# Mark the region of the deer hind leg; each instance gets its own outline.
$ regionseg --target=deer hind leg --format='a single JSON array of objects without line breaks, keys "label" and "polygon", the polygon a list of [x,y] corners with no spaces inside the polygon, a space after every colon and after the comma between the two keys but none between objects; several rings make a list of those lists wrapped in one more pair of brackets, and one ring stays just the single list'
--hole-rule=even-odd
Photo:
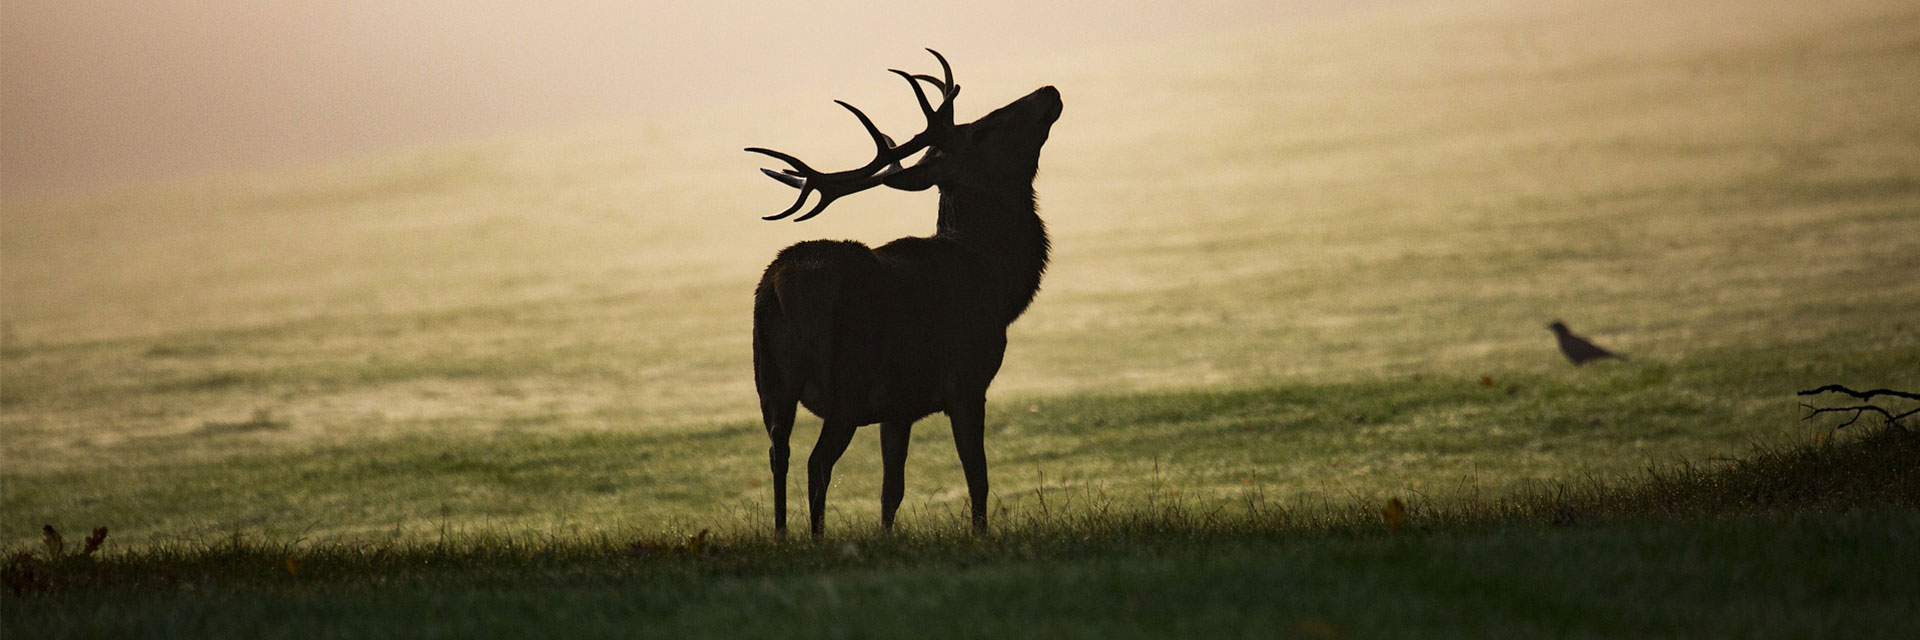
[{"label": "deer hind leg", "polygon": [[781,362],[792,363],[791,348],[792,338],[785,329],[785,320],[778,315],[777,302],[770,294],[768,283],[764,279],[756,291],[752,340],[755,384],[765,429],[770,441],[768,454],[773,498],[775,539],[784,540],[787,533],[787,479],[790,455],[790,437],[795,421],[800,390],[788,376]]},{"label": "deer hind leg", "polygon": [[829,419],[824,421],[820,435],[808,460],[808,487],[810,530],[813,538],[822,536],[827,493],[831,482],[832,469],[847,448],[856,429],[854,424],[843,420]]},{"label": "deer hind leg", "polygon": [[772,483],[775,537],[783,540],[787,532],[787,480],[790,455],[790,437],[797,409],[795,400],[762,400],[763,419],[770,442],[769,461]]},{"label": "deer hind leg", "polygon": [[883,480],[881,494],[882,509],[881,520],[884,530],[892,531],[898,506],[904,494],[904,466],[908,451],[912,422],[885,422],[881,429],[881,439],[883,462]]},{"label": "deer hind leg", "polygon": [[976,536],[987,532],[987,517],[986,502],[989,488],[984,446],[984,410],[985,400],[983,396],[955,403],[948,413],[952,423],[953,436],[968,488],[972,519],[972,529]]}]

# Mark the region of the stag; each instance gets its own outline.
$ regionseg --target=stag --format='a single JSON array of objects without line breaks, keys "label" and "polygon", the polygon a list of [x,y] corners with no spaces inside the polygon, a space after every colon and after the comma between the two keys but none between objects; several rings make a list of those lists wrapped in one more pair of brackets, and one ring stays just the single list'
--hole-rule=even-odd
[{"label": "stag", "polygon": [[[1058,90],[1045,86],[973,122],[955,125],[954,100],[960,89],[945,58],[929,48],[942,67],[942,78],[891,70],[910,84],[926,122],[925,129],[898,146],[855,106],[835,101],[854,115],[875,143],[875,156],[863,167],[823,173],[790,155],[761,147],[746,150],[785,161],[791,169],[762,171],[801,192],[792,206],[767,220],[791,217],[816,193],[818,203],[795,221],[814,218],[836,199],[881,185],[911,192],[939,188],[937,227],[933,236],[901,238],[874,249],[854,241],[807,241],[784,248],[764,272],[755,292],[753,343],[756,387],[770,446],[776,536],[786,535],[786,484],[790,438],[798,403],[824,422],[806,466],[810,535],[820,537],[832,471],[859,427],[880,424],[883,461],[881,526],[891,531],[903,493],[904,467],[913,423],[938,411],[949,416],[970,499],[972,531],[986,532],[988,483],[984,445],[985,394],[1004,360],[1007,327],[1031,305],[1048,262],[1049,240],[1037,212],[1033,183],[1040,151],[1063,107]],[[939,105],[931,104],[923,83],[938,91]],[[924,149],[925,154],[909,168],[899,163]]]}]

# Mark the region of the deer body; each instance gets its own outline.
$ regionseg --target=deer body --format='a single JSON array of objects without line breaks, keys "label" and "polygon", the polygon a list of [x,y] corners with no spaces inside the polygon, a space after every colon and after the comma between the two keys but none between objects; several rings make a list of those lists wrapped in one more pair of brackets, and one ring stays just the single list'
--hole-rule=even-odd
[{"label": "deer body", "polygon": [[990,380],[999,362],[981,362],[997,342],[1003,346],[1006,324],[993,322],[978,311],[991,292],[980,282],[988,269],[959,244],[935,237],[897,240],[875,250],[854,241],[814,241],[797,244],[782,252],[769,267],[756,293],[755,324],[764,349],[756,358],[756,374],[770,384],[763,392],[796,391],[799,403],[818,416],[838,415],[858,425],[916,420],[947,408],[950,386],[972,387]]},{"label": "deer body", "polygon": [[[967,482],[975,531],[986,528],[985,395],[1003,360],[1007,326],[1023,313],[1035,296],[1048,259],[1048,239],[1036,210],[1032,186],[1039,150],[1061,108],[1058,92],[1047,86],[971,124],[951,125],[951,99],[958,89],[949,74],[945,82],[918,76],[942,89],[946,102],[936,111],[921,97],[930,129],[898,148],[853,107],[881,152],[867,167],[837,174],[817,173],[783,154],[759,150],[795,164],[804,181],[772,174],[803,190],[801,200],[779,218],[798,210],[809,188],[822,192],[822,204],[801,219],[817,214],[833,198],[881,184],[900,189],[940,188],[939,217],[933,236],[903,238],[875,248],[851,241],[808,241],[787,247],[769,264],[755,292],[753,341],[756,386],[770,443],[769,458],[774,484],[776,533],[786,532],[785,483],[796,403],[823,419],[821,434],[806,463],[810,532],[820,536],[832,470],[859,426],[881,424],[883,457],[882,524],[890,529],[903,492],[903,470],[912,423],[935,412],[947,412]],[[897,161],[916,145],[930,150],[912,168],[898,168]]]}]

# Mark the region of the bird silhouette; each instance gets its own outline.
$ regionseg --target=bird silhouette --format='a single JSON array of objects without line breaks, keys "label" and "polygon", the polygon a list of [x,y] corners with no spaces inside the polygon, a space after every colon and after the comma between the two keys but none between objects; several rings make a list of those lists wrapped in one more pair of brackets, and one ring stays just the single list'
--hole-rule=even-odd
[{"label": "bird silhouette", "polygon": [[1555,335],[1560,350],[1573,365],[1582,365],[1595,360],[1610,358],[1624,360],[1627,359],[1594,344],[1585,338],[1571,333],[1563,322],[1556,320],[1547,326]]}]

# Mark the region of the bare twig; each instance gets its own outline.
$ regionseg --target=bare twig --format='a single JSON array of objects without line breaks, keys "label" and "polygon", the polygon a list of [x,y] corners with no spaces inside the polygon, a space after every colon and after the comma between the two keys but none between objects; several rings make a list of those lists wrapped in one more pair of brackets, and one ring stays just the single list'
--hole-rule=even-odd
[{"label": "bare twig", "polygon": [[[1820,414],[1853,412],[1852,417],[1833,428],[1843,428],[1855,423],[1866,413],[1871,412],[1881,415],[1889,426],[1904,430],[1898,421],[1920,413],[1920,408],[1896,414],[1884,408],[1868,404],[1840,407],[1819,408],[1803,403],[1799,405],[1809,411],[1803,419],[1811,419]],[[1857,391],[1841,385],[1833,384],[1809,390],[1799,391],[1796,395],[1809,396],[1827,393],[1838,393],[1869,402],[1874,397],[1884,396],[1914,400],[1920,400],[1920,394],[1889,389],[1875,389],[1864,391]]]},{"label": "bare twig", "polygon": [[1802,407],[1808,409],[1810,413],[1802,419],[1809,419],[1820,414],[1853,411],[1854,415],[1849,420],[1836,426],[1835,428],[1843,428],[1854,423],[1866,412],[1880,413],[1890,424],[1900,419],[1920,412],[1920,410],[1910,411],[1897,415],[1879,407],[1870,405],[1851,406],[1845,407],[1817,408],[1801,403]]},{"label": "bare twig", "polygon": [[1832,384],[1809,390],[1799,391],[1796,395],[1807,396],[1830,392],[1846,394],[1862,400],[1870,400],[1874,397],[1883,395],[1914,400],[1920,400],[1920,393],[1905,392],[1888,389],[1876,389],[1865,391],[1856,391],[1842,385]]}]

